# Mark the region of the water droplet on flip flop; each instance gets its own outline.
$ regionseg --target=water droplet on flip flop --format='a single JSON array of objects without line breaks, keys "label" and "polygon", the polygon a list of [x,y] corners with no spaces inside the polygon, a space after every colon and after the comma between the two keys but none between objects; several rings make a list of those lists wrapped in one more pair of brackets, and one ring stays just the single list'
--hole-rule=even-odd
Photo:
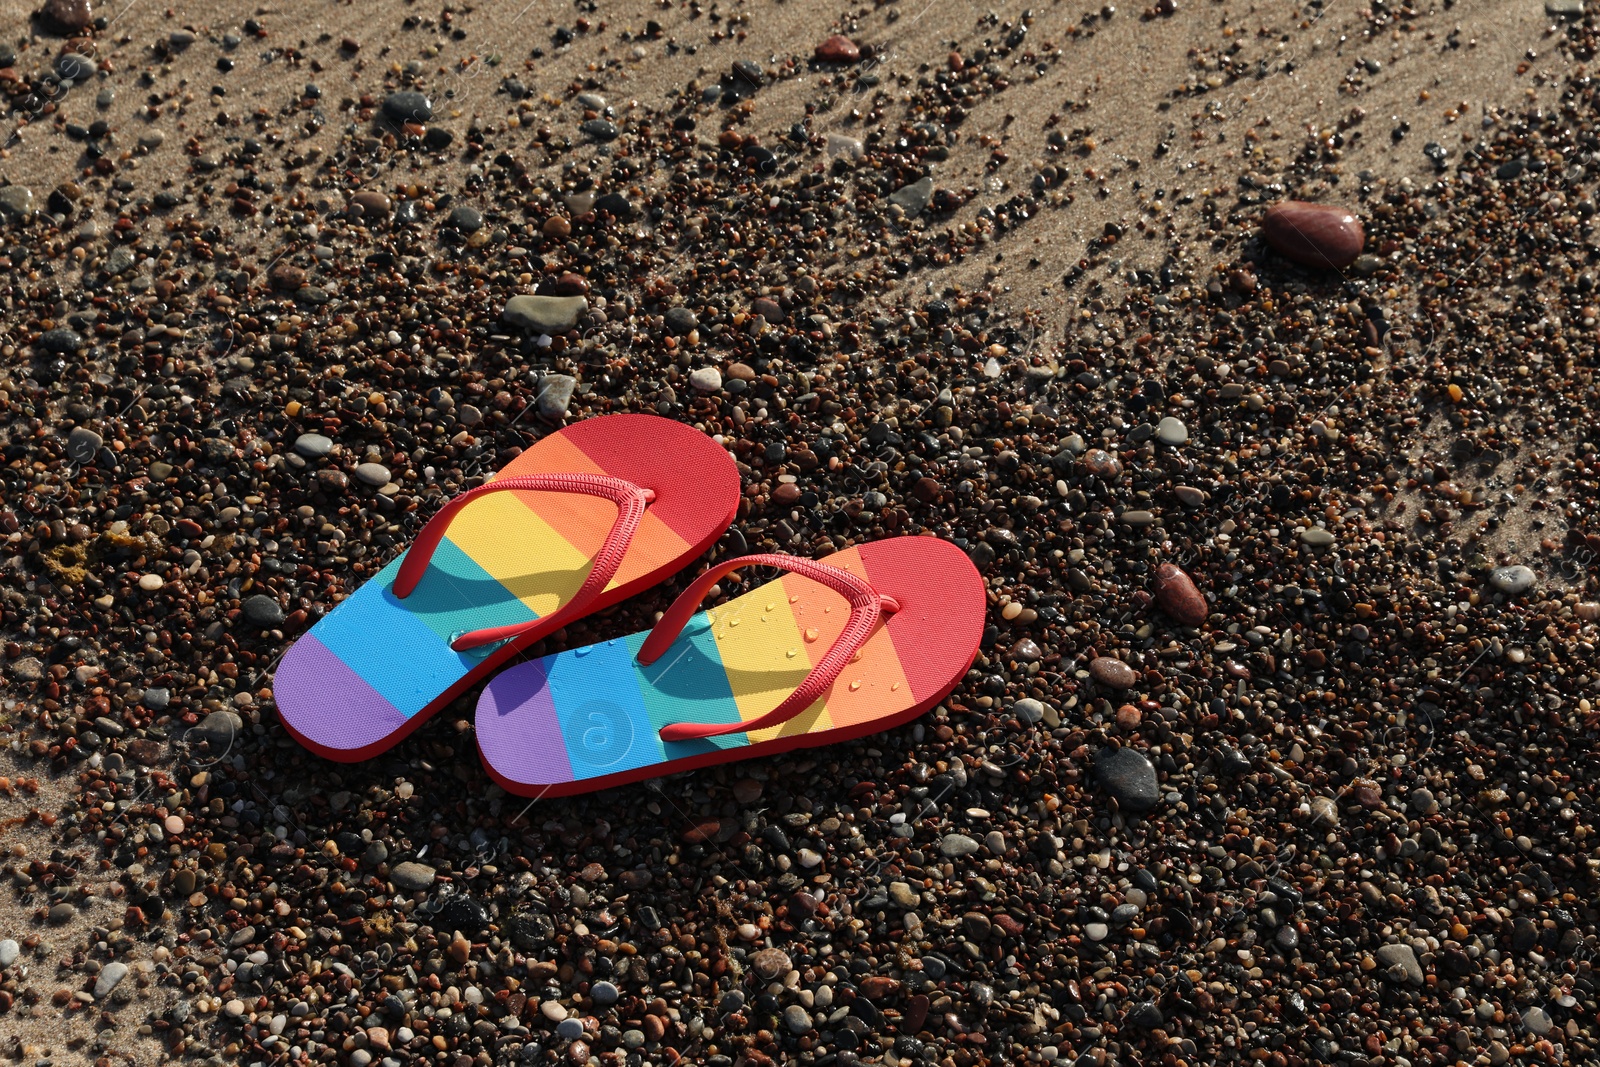
[{"label": "water droplet on flip flop", "polygon": [[786,650],[786,658],[795,658],[798,653],[798,649],[794,648]]},{"label": "water droplet on flip flop", "polygon": [[862,680],[858,679],[851,682],[849,686],[851,691],[856,691],[862,686]]},{"label": "water droplet on flip flop", "polygon": [[819,631],[815,628],[806,628],[804,635],[806,642],[814,642],[818,640],[820,636]]}]

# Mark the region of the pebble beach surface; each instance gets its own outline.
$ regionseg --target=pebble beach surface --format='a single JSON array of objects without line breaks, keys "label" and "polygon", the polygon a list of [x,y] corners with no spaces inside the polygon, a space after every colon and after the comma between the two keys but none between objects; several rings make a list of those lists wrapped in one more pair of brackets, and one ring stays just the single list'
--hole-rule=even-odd
[{"label": "pebble beach surface", "polygon": [[[521,11],[288,4],[249,16],[54,0],[0,42],[0,538],[0,1049],[20,1062],[296,1064],[1111,1064],[1430,1065],[1593,1062],[1599,1053],[1596,744],[1600,734],[1596,182],[1600,177],[1595,18],[1580,2],[1064,5],[881,5],[849,16],[815,5],[530,5]],[[954,539],[985,574],[991,615],[975,668],[941,707],[883,736],[568,799],[521,801],[493,787],[477,761],[469,695],[381,758],[346,766],[310,758],[276,722],[271,670],[289,643],[397,554],[436,509],[564,422],[623,410],[666,414],[715,435],[739,463],[744,499],[712,558],[768,550],[816,557],[867,539],[918,532]],[[696,569],[551,638],[547,652],[646,628]]]}]

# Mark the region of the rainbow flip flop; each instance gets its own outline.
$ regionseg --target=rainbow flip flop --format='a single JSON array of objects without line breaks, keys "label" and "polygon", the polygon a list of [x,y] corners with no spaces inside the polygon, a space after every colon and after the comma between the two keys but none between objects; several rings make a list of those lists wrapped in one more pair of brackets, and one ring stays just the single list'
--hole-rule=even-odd
[{"label": "rainbow flip flop", "polygon": [[[475,719],[480,753],[492,777],[510,792],[526,796],[569,795],[712,764],[860,737],[908,721],[942,700],[960,681],[976,656],[985,621],[985,584],[966,555],[948,541],[919,536],[888,539],[853,547],[816,562],[780,555],[753,555],[720,562],[700,577],[676,600],[653,630],[519,664],[493,678],[480,695]],[[696,611],[711,586],[734,570],[761,565],[791,572],[714,609]]]},{"label": "rainbow flip flop", "polygon": [[306,747],[330,759],[356,762],[389,748],[520,650],[578,619],[661,581],[701,554],[727,529],[737,509],[740,477],[727,451],[693,428],[656,416],[629,414],[589,419],[547,435],[519,456],[490,482],[451,499],[423,528],[412,546],[323,618],[291,647],[275,673],[274,695],[284,727]]}]

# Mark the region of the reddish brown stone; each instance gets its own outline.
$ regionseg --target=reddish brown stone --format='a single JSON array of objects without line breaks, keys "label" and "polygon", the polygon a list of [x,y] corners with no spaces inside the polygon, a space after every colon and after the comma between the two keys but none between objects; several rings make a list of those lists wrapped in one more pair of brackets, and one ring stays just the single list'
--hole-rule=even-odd
[{"label": "reddish brown stone", "polygon": [[93,24],[94,18],[89,0],[48,0],[40,13],[48,23],[62,30],[78,32],[86,30]]},{"label": "reddish brown stone", "polygon": [[1156,572],[1155,599],[1159,606],[1176,621],[1185,626],[1200,626],[1209,615],[1209,605],[1192,580],[1183,570],[1172,564],[1162,564]]},{"label": "reddish brown stone", "polygon": [[913,486],[911,491],[913,496],[921,502],[930,504],[938,501],[942,493],[942,486],[934,478],[923,476]]},{"label": "reddish brown stone", "polygon": [[834,63],[854,63],[860,59],[860,49],[853,41],[842,35],[831,35],[815,49],[815,58],[820,61]]},{"label": "reddish brown stone", "polygon": [[1315,268],[1340,269],[1350,265],[1361,253],[1364,246],[1364,230],[1358,218],[1346,209],[1333,205],[1296,201],[1284,201],[1269,209],[1263,222],[1263,234],[1268,244],[1285,257],[1302,265]]},{"label": "reddish brown stone", "polygon": [[891,977],[879,975],[869,975],[861,980],[858,988],[861,994],[871,1001],[879,1001],[892,996],[899,991],[902,983]]},{"label": "reddish brown stone", "polygon": [[753,313],[761,316],[769,323],[780,323],[784,321],[785,315],[781,308],[774,300],[764,297],[755,299],[750,307]]},{"label": "reddish brown stone", "polygon": [[554,279],[545,282],[540,288],[540,293],[545,295],[566,296],[578,296],[586,294],[589,289],[589,282],[581,276],[572,272],[566,272]]},{"label": "reddish brown stone", "polygon": [[1108,656],[1100,656],[1090,662],[1088,669],[1092,677],[1098,682],[1112,689],[1123,690],[1133,687],[1139,681],[1139,673],[1131,666],[1121,660]]},{"label": "reddish brown stone", "polygon": [[794,483],[781,483],[772,491],[771,498],[775,504],[786,506],[791,505],[799,499],[801,492],[798,486]]}]

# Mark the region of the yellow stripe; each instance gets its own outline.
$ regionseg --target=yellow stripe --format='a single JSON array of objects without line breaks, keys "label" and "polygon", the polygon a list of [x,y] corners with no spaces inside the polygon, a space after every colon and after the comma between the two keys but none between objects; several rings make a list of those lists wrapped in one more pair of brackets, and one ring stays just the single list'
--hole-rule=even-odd
[{"label": "yellow stripe", "polygon": [[[750,721],[771,711],[801,683],[812,665],[782,582],[772,582],[711,611],[713,636],[743,721]],[[783,725],[753,732],[749,736],[754,743],[831,727],[824,704],[820,701]]]},{"label": "yellow stripe", "polygon": [[486,572],[492,576],[540,617],[547,616],[572,599],[588,572],[592,561],[511,493],[495,493],[470,503],[450,526],[449,537]]}]

